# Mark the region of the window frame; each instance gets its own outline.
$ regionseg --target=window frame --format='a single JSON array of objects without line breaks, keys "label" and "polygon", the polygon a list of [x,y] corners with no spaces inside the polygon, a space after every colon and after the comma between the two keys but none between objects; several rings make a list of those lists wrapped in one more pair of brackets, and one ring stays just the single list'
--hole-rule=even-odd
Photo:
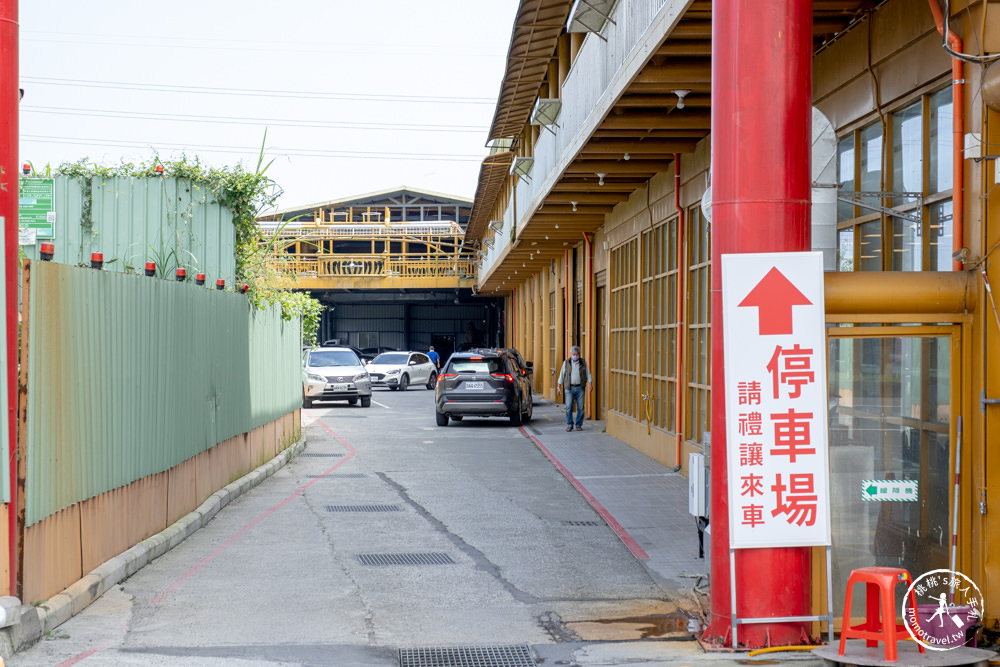
[{"label": "window frame", "polygon": [[[948,82],[939,82],[887,109],[874,119],[870,115],[848,132],[838,135],[836,154],[838,176],[846,174],[840,159],[850,151],[852,179],[840,181],[852,187],[839,189],[837,194],[869,192],[861,185],[863,156],[867,152],[861,138],[873,128],[881,128],[881,140],[879,181],[885,189],[878,191],[879,197],[857,196],[857,200],[868,201],[869,206],[861,206],[857,201],[849,203],[838,199],[837,232],[837,271],[854,271],[877,270],[881,271],[926,270],[948,271],[952,269],[950,262],[942,262],[940,250],[935,253],[932,231],[950,225],[950,219],[945,216],[937,216],[937,225],[931,226],[933,209],[953,200],[954,186],[937,192],[930,192],[941,159],[951,162],[953,136],[932,126],[932,118],[939,118],[937,110],[949,106],[951,87]],[[905,148],[896,145],[904,137],[899,131],[901,114],[919,106],[921,125],[920,167],[921,181],[919,196],[891,197],[898,189],[893,185],[900,173],[898,156],[906,156]],[[907,260],[896,255],[904,255],[908,251],[902,246],[907,236],[897,228],[900,223],[916,225],[914,236],[920,239],[919,256],[909,264],[920,268],[903,268]],[[876,238],[880,244],[871,250],[879,257],[863,254]],[[878,221],[879,236],[872,236],[869,223]],[[842,219],[845,206],[850,206],[852,217]],[[945,103],[933,105],[940,98],[948,99]],[[916,214],[920,221],[909,220]]]}]

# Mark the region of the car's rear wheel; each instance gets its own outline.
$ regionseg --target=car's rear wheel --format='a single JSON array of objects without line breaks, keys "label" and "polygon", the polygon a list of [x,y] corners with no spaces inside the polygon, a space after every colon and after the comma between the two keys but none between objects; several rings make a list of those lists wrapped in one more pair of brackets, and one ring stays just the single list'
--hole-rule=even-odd
[{"label": "car's rear wheel", "polygon": [[357,398],[351,398],[353,399],[348,399],[348,403],[350,406],[354,406],[357,404],[358,400]]},{"label": "car's rear wheel", "polygon": [[432,372],[429,377],[426,387],[429,391],[435,389],[437,378],[437,374],[434,372]]},{"label": "car's rear wheel", "polygon": [[436,412],[435,414],[436,422],[438,426],[447,426],[448,424],[449,418],[447,414],[440,413]]},{"label": "car's rear wheel", "polygon": [[510,425],[516,427],[522,425],[522,418],[523,414],[520,410],[520,406],[518,406],[517,410],[511,414],[509,418],[510,422]]},{"label": "car's rear wheel", "polygon": [[303,399],[303,407],[306,408],[312,408],[313,406],[313,401],[311,398],[305,397]]},{"label": "car's rear wheel", "polygon": [[361,402],[361,407],[366,408],[370,407],[371,403],[371,397],[369,396],[364,396],[360,398]]},{"label": "car's rear wheel", "polygon": [[527,423],[531,421],[533,413],[533,400],[531,395],[529,391],[527,410],[523,418],[523,422]]},{"label": "car's rear wheel", "polygon": [[407,390],[409,383],[409,379],[408,375],[404,374],[400,379],[399,388],[400,390],[405,391]]}]

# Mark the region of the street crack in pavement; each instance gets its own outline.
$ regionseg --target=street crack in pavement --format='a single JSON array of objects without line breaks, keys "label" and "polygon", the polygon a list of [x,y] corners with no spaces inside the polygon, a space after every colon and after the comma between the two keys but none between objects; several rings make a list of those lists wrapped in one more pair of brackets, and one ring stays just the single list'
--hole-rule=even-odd
[{"label": "street crack in pavement", "polygon": [[477,568],[485,572],[499,582],[508,593],[517,601],[526,604],[532,604],[540,601],[538,598],[518,588],[503,576],[499,568],[493,563],[481,552],[452,531],[440,520],[410,497],[406,489],[400,484],[382,472],[375,473],[386,483],[396,490],[400,497],[422,517],[448,538],[459,550],[473,560]]}]

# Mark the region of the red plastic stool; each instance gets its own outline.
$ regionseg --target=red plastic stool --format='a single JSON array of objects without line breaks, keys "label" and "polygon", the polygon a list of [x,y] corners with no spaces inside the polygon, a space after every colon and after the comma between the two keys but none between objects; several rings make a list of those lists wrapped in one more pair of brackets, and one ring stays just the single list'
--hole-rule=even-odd
[{"label": "red plastic stool", "polygon": [[[879,641],[883,641],[885,648],[885,660],[890,662],[897,661],[897,641],[907,637],[906,627],[895,623],[896,614],[895,587],[900,582],[912,584],[911,574],[905,569],[888,567],[866,567],[853,570],[848,579],[838,655],[844,655],[847,638],[865,638],[867,647],[877,647]],[[866,622],[852,627],[850,621],[853,586],[858,583],[865,583],[867,592],[866,603]],[[915,595],[912,589],[909,593],[909,601],[912,609],[917,610]],[[921,653],[925,652],[924,646],[917,644]],[[904,618],[904,624],[909,622]]]}]

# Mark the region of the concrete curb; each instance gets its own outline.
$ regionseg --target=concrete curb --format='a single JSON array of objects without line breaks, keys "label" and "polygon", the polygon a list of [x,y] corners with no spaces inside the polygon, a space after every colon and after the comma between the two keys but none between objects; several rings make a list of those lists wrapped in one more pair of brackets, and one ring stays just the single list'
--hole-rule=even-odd
[{"label": "concrete curb", "polygon": [[266,463],[212,494],[197,508],[160,532],[105,562],[63,591],[38,606],[22,606],[19,622],[0,629],[0,658],[9,659],[17,651],[32,646],[48,633],[84,609],[116,584],[120,583],[146,565],[180,544],[215,517],[230,501],[251,490],[284,466],[306,447],[306,439],[303,431],[302,438]]}]

